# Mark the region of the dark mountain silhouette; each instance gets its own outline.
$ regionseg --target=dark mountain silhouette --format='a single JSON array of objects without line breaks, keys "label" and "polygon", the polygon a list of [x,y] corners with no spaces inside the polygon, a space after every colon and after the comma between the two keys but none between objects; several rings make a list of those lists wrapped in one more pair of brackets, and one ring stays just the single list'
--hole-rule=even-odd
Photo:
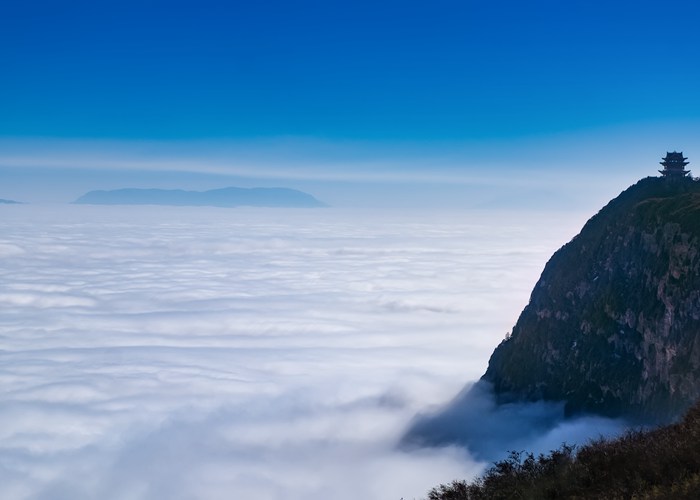
[{"label": "dark mountain silhouette", "polygon": [[679,416],[700,397],[700,183],[689,178],[669,179],[647,177],[623,192],[586,223],[580,234],[554,254],[546,266],[510,336],[494,351],[483,379],[492,384],[500,400],[563,401],[568,415],[586,412],[665,423]]},{"label": "dark mountain silhouette", "polygon": [[[672,422],[700,398],[700,183],[688,177],[650,178],[643,179],[620,194],[587,222],[580,233],[551,257],[510,335],[494,350],[481,381],[461,393],[447,408],[435,414],[419,416],[404,437],[403,444],[420,445],[466,444],[476,453],[502,438],[516,439],[518,434],[548,428],[565,417],[591,414],[624,419],[629,423],[656,424]],[[473,415],[479,404],[488,410],[487,416]]]},{"label": "dark mountain silhouette", "polygon": [[245,188],[230,187],[200,192],[196,191],[152,189],[123,189],[107,191],[90,191],[73,202],[79,204],[136,205],[206,206],[229,207],[249,206],[254,207],[297,207],[302,208],[321,207],[326,205],[311,195],[297,190],[285,188]]}]

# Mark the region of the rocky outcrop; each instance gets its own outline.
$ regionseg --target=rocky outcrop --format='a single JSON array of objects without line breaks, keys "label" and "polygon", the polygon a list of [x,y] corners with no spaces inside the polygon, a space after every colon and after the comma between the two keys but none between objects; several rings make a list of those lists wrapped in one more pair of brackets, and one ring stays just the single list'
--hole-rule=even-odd
[{"label": "rocky outcrop", "polygon": [[483,379],[492,384],[499,402],[526,400],[565,401],[567,414],[590,412],[611,416],[623,416],[648,421],[667,421],[679,415],[700,397],[700,183],[688,178],[672,180],[647,177],[622,193],[588,221],[578,236],[555,253],[547,264],[511,334],[494,351]]}]

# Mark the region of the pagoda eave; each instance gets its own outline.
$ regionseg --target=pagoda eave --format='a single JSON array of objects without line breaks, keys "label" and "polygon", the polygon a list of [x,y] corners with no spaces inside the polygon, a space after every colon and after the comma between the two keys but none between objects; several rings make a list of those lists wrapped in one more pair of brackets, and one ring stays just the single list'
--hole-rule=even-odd
[{"label": "pagoda eave", "polygon": [[690,173],[690,171],[688,170],[658,170],[658,172],[665,176],[672,175],[680,176],[681,175],[686,175]]}]

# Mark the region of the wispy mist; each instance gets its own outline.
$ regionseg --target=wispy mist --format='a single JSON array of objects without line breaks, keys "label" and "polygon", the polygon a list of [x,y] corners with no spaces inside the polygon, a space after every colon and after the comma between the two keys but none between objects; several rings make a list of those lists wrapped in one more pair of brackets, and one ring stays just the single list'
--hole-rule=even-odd
[{"label": "wispy mist", "polygon": [[498,405],[489,382],[479,381],[468,386],[446,406],[430,414],[419,415],[410,426],[409,431],[402,439],[402,446],[406,449],[424,447],[433,448],[458,445],[468,448],[475,458],[488,461],[496,461],[502,458],[510,451],[526,451],[534,453],[544,453],[558,448],[562,443],[573,444],[584,444],[591,439],[618,434],[630,425],[623,421],[589,415],[565,418],[564,403],[539,401],[535,402],[514,402]]}]

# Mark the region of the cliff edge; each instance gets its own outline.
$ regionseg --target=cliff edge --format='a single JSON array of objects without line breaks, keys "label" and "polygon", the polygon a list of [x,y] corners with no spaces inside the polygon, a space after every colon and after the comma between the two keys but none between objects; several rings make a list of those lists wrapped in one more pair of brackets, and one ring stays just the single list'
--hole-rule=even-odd
[{"label": "cliff edge", "polygon": [[625,417],[647,422],[664,422],[676,418],[700,397],[700,183],[689,178],[670,179],[649,177],[628,188],[588,221],[578,235],[554,254],[547,264],[512,332],[494,351],[482,380],[490,383],[500,404],[515,401],[564,401],[566,414],[593,413],[614,417]]}]

